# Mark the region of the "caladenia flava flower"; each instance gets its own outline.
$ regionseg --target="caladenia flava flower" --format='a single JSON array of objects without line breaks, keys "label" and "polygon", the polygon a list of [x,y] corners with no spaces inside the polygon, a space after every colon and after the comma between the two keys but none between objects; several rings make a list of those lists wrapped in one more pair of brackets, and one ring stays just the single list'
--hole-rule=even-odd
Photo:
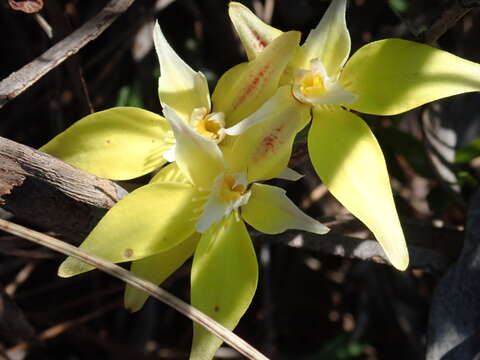
[{"label": "caladenia flava flower", "polygon": [[[345,19],[346,0],[333,0],[319,24],[309,35],[289,64],[280,84],[291,84],[293,97],[300,102],[311,106],[312,121],[308,136],[308,147],[311,160],[321,180],[338,200],[354,215],[367,225],[380,243],[394,266],[403,271],[408,265],[408,252],[395,207],[383,154],[372,132],[363,120],[350,110],[377,115],[396,115],[437,99],[462,93],[480,90],[480,65],[463,59],[444,51],[426,45],[399,39],[386,39],[370,43],[362,47],[349,59],[350,47],[350,38]],[[250,61],[263,53],[266,46],[283,33],[262,22],[246,7],[238,3],[230,3],[229,14]]]},{"label": "caladenia flava flower", "polygon": [[[109,210],[80,247],[113,262],[133,261],[130,271],[159,284],[194,253],[191,275],[191,304],[230,329],[234,328],[250,304],[256,289],[258,274],[258,266],[254,249],[245,222],[259,231],[269,234],[277,234],[289,229],[298,229],[320,234],[326,233],[328,228],[302,212],[285,196],[285,191],[277,187],[255,182],[273,178],[285,168],[285,153],[290,153],[295,135],[304,124],[301,113],[289,111],[297,108],[288,87],[281,87],[272,99],[281,107],[277,111],[287,115],[283,118],[274,115],[254,124],[230,144],[235,148],[227,162],[218,144],[204,137],[188,124],[168,105],[164,105],[164,113],[170,124],[176,140],[175,162],[166,166],[146,185],[134,191]],[[222,341],[195,323],[191,359],[211,359]],[[69,258],[59,267],[59,275],[67,277],[93,269],[75,258]],[[139,310],[148,295],[127,285],[124,305],[133,310]],[[258,110],[260,114],[270,113],[268,101]]]},{"label": "caladenia flava flower", "polygon": [[[252,61],[241,65],[242,77],[237,77],[233,82],[222,77],[218,83],[230,85],[228,91],[223,88],[214,91],[212,97],[219,99],[212,107],[207,81],[204,75],[191,69],[175,52],[167,42],[157,22],[153,33],[155,47],[160,64],[160,73],[158,92],[162,108],[168,107],[199,134],[215,143],[221,143],[228,134],[238,135],[251,126],[252,122],[247,120],[244,127],[240,121],[251,115],[265,102],[274,95],[277,90],[282,73],[298,47],[301,33],[293,31],[284,34],[272,42],[261,55]],[[98,176],[115,180],[129,180],[146,174],[164,165],[175,160],[175,138],[167,120],[161,116],[143,109],[132,107],[116,107],[88,115],[80,120],[39,149]],[[280,60],[276,57],[279,52],[285,55]],[[227,129],[235,125],[231,132]]]}]

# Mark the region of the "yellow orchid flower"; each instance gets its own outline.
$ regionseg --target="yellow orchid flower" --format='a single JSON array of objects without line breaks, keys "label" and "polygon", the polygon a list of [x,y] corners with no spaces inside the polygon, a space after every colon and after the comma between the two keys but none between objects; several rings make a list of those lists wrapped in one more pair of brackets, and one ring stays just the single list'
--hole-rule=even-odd
[{"label": "yellow orchid flower", "polygon": [[[289,229],[298,229],[320,234],[326,233],[328,228],[302,212],[285,196],[285,191],[277,187],[253,182],[273,178],[285,165],[285,157],[278,154],[289,153],[296,133],[304,125],[301,114],[291,110],[297,109],[296,100],[289,95],[289,86],[281,89],[258,110],[264,120],[252,126],[237,139],[234,146],[239,150],[241,140],[249,151],[242,151],[241,155],[231,157],[232,163],[227,163],[219,146],[197,132],[168,105],[164,104],[164,112],[176,139],[175,154],[176,162],[165,167],[152,179],[151,183],[134,191],[109,210],[80,247],[113,262],[133,261],[131,271],[159,284],[194,253],[191,278],[191,300],[192,304],[230,329],[234,328],[250,304],[256,289],[258,270],[255,252],[244,221],[259,231],[269,234],[277,234]],[[191,359],[212,359],[222,340],[195,324]],[[64,277],[73,276],[93,268],[70,256],[59,268],[59,275]],[[140,309],[148,296],[134,288],[126,286],[125,305],[133,310]],[[278,121],[285,124],[285,131],[278,131]],[[273,136],[278,137],[276,142],[265,141]],[[271,104],[281,104],[279,110]],[[258,170],[268,163],[267,169]],[[286,116],[279,118],[278,112]]]},{"label": "yellow orchid flower", "polygon": [[[192,274],[192,304],[233,330],[249,305],[256,288],[258,269],[254,250],[244,222],[268,234],[276,234],[291,228],[323,234],[329,229],[299,210],[285,195],[282,189],[253,182],[278,177],[296,179],[299,175],[286,168],[296,132],[305,126],[309,108],[291,98],[289,86],[279,88],[280,79],[300,40],[299,32],[289,32],[277,38],[255,60],[236,66],[233,73],[243,75],[232,80],[230,71],[221,78],[213,94],[212,106],[205,77],[185,64],[169,45],[157,24],[154,31],[154,41],[160,63],[159,95],[165,118],[139,108],[114,108],[87,116],[45,145],[42,150],[97,175],[117,180],[130,179],[147,173],[169,162],[176,162],[164,167],[148,184],[134,191],[109,210],[81,245],[82,249],[116,263],[132,261],[131,271],[159,284],[195,253]],[[191,359],[210,359],[220,344],[217,338],[196,325]],[[58,274],[63,277],[74,276],[94,268],[69,256],[60,266]],[[125,305],[134,311],[141,308],[148,296],[128,286],[125,293]],[[278,60],[277,53],[286,55]],[[226,158],[219,146],[228,154]]]},{"label": "yellow orchid flower", "polygon": [[[441,50],[414,42],[398,39],[387,39],[373,42],[362,47],[349,60],[350,38],[345,19],[346,0],[333,0],[317,27],[311,31],[305,42],[290,62],[281,82],[292,86],[292,96],[300,102],[311,106],[313,119],[308,137],[309,153],[313,164],[322,181],[337,199],[353,214],[365,223],[379,241],[393,265],[403,271],[408,265],[409,259],[403,233],[395,207],[383,154],[372,132],[363,120],[348,109],[375,115],[394,115],[414,108],[431,101],[461,93],[480,90],[480,66]],[[260,55],[282,32],[262,22],[246,7],[233,1],[229,7],[229,14],[250,61]]]},{"label": "yellow orchid flower", "polygon": [[[228,133],[228,127],[236,124],[254,112],[275,93],[284,70],[300,41],[300,34],[294,31],[286,33],[272,42],[259,57],[248,63],[241,64],[243,76],[230,83],[231,87],[228,92],[217,95],[215,89],[213,97],[222,98],[222,102],[211,113],[211,104],[207,81],[204,75],[191,69],[175,52],[167,42],[157,22],[154,29],[154,42],[160,65],[160,73],[158,91],[161,104],[171,108],[198,133],[213,142],[220,143]],[[165,118],[154,113],[136,107],[117,107],[88,115],[80,120],[46,144],[40,150],[55,156],[69,163],[98,176],[116,180],[127,180],[144,175],[174,160],[175,138]],[[234,130],[235,136],[245,131],[246,127],[239,124]],[[281,60],[275,56],[280,52],[285,55]]]}]

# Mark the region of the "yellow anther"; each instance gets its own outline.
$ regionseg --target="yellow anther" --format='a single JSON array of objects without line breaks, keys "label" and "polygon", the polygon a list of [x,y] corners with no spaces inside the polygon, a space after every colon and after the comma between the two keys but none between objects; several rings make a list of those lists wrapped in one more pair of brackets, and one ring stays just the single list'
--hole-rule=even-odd
[{"label": "yellow anther", "polygon": [[199,121],[195,124],[195,128],[196,132],[209,139],[216,141],[220,138],[219,130],[222,129],[222,126],[216,122],[208,120],[208,117],[205,117],[205,118]]},{"label": "yellow anther", "polygon": [[307,74],[300,80],[300,90],[305,97],[309,97],[313,96],[320,95],[326,92],[326,88],[322,76],[319,74]]},{"label": "yellow anther", "polygon": [[236,184],[236,178],[232,175],[225,175],[222,181],[221,186],[219,190],[219,197],[221,201],[226,202],[230,202],[238,200],[246,191],[246,186],[242,184]]},{"label": "yellow anther", "polygon": [[196,132],[204,137],[217,143],[221,142],[225,136],[224,129],[225,126],[224,115],[223,113],[213,113],[207,114],[207,109],[203,108],[195,108],[192,113],[191,118],[191,123]]}]

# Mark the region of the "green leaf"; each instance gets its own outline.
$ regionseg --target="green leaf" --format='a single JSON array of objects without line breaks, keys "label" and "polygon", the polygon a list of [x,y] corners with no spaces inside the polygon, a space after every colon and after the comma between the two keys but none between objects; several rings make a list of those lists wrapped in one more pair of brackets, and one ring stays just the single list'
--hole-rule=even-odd
[{"label": "green leaf", "polygon": [[[232,331],[249,306],[251,302],[256,289],[258,278],[258,267],[255,252],[250,238],[243,221],[236,219],[238,213],[231,213],[228,217],[210,227],[208,231],[203,234],[194,256],[191,275],[191,304]],[[195,323],[192,348],[190,359],[195,360],[211,360],[222,341],[199,325]]]},{"label": "green leaf", "polygon": [[348,335],[344,334],[340,334],[328,342],[323,347],[320,351],[309,357],[309,360],[336,360],[357,359],[362,353],[366,345],[361,342],[352,341]]},{"label": "green leaf", "polygon": [[399,39],[386,39],[367,44],[358,50],[348,61],[340,77],[341,84],[349,91],[359,96],[356,102],[348,106],[352,109],[366,113],[380,115],[393,115],[407,111],[429,102],[453,95],[480,90],[480,65],[449,53],[426,45]]},{"label": "green leaf", "polygon": [[[200,234],[194,232],[189,238],[170,249],[159,253],[133,262],[130,271],[134,274],[158,285],[159,285],[171,275],[175,271],[191,256],[192,256],[200,238]],[[124,301],[125,307],[133,312],[140,310],[149,296],[146,292],[127,284],[125,290]]]},{"label": "green leaf", "polygon": [[311,159],[315,169],[323,182],[329,190],[350,212],[364,223],[374,234],[392,263],[397,269],[405,270],[408,265],[408,251],[393,199],[387,170],[383,154],[373,134],[364,121],[354,114],[341,109],[329,111],[314,107],[314,117],[308,138],[308,146]]},{"label": "green leaf", "polygon": [[463,146],[461,148],[457,150],[455,158],[455,162],[460,163],[465,163],[469,162],[475,158],[480,156],[480,138],[478,138]]},{"label": "green leaf", "polygon": [[134,84],[122,86],[119,91],[117,98],[116,107],[136,107],[140,108],[144,107],[144,103],[142,97],[141,89],[141,85],[140,81],[135,80]]},{"label": "green leaf", "polygon": [[396,12],[401,13],[405,13],[408,9],[410,5],[410,1],[408,0],[388,0],[388,3],[391,9]]},{"label": "green leaf", "polygon": [[162,155],[171,145],[173,141],[173,136],[169,135],[170,127],[164,118],[154,113],[139,108],[129,107],[118,107],[94,113],[83,118],[40,148],[40,151],[45,152],[81,169],[98,176],[115,180],[126,180],[138,177],[146,174],[161,166],[166,162]]},{"label": "green leaf", "polygon": [[307,231],[318,234],[326,234],[329,230],[327,227],[303,212],[286,196],[286,191],[278,187],[256,183],[251,186],[251,195],[247,204],[241,207],[241,212],[242,216],[247,223],[256,229],[267,234],[278,234],[290,229],[294,229]]},{"label": "green leaf", "polygon": [[466,171],[459,171],[457,174],[458,182],[461,187],[464,188],[469,187],[467,188],[472,188],[472,190],[476,190],[478,186],[479,182],[479,180]]},{"label": "green leaf", "polygon": [[[201,196],[195,188],[187,184],[165,183],[146,185],[134,191],[111,208],[92,231],[81,245],[81,249],[114,263],[132,261],[156,254],[170,249],[181,242],[194,233],[195,221],[195,211],[202,207],[202,202],[193,200]],[[69,256],[61,265],[58,271],[60,277],[70,277],[93,269],[93,267]]]}]

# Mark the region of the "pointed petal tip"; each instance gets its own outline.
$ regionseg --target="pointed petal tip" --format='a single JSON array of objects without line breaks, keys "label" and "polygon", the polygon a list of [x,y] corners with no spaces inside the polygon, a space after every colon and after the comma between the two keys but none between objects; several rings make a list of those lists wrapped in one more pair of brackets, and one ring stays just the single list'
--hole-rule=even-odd
[{"label": "pointed petal tip", "polygon": [[276,177],[279,179],[281,179],[291,181],[297,181],[306,176],[292,169],[287,167]]},{"label": "pointed petal tip", "polygon": [[245,6],[241,4],[241,3],[233,1],[231,1],[230,3],[229,1],[228,7],[229,9],[237,7],[238,8],[244,7]]},{"label": "pointed petal tip", "polygon": [[381,233],[374,233],[375,237],[380,244],[386,254],[388,259],[393,267],[400,271],[404,271],[408,268],[409,264],[409,254],[404,235],[401,225],[397,222],[389,225],[387,232]]},{"label": "pointed petal tip", "polygon": [[125,301],[124,305],[125,309],[131,313],[133,313],[137,312],[142,308],[144,303],[138,304],[140,303],[134,303]]},{"label": "pointed petal tip", "polygon": [[74,265],[74,262],[79,260],[77,260],[69,257],[64,261],[62,262],[57,271],[57,275],[62,278],[69,278],[77,274],[76,272],[72,271],[72,262]]},{"label": "pointed petal tip", "polygon": [[286,32],[282,35],[288,38],[292,38],[290,40],[298,45],[299,45],[301,38],[301,33],[300,31],[292,30],[287,32]]},{"label": "pointed petal tip", "polygon": [[409,265],[409,254],[403,231],[401,225],[398,221],[389,224],[383,233],[381,232],[374,233],[375,237],[382,247],[389,260],[393,267],[400,271],[405,271]]},{"label": "pointed petal tip", "polygon": [[73,276],[69,274],[64,272],[59,269],[57,273],[57,276],[61,278],[68,278]]},{"label": "pointed petal tip", "polygon": [[158,21],[156,19],[153,31],[153,34],[155,45],[158,52],[160,42],[166,41]]},{"label": "pointed petal tip", "polygon": [[319,235],[323,235],[329,232],[330,230],[330,228],[329,228],[323,224],[319,222],[318,223],[315,227],[316,228],[312,228],[312,233],[318,234]]},{"label": "pointed petal tip", "polygon": [[392,264],[396,269],[400,271],[406,271],[409,265],[409,257],[408,253],[406,254],[405,254],[396,258],[391,258],[390,260]]},{"label": "pointed petal tip", "polygon": [[[139,289],[135,288],[128,283],[125,288],[123,303],[124,307],[128,312],[133,313],[138,312],[143,306],[148,297],[147,295],[143,296],[144,293],[142,293],[142,296],[139,296]],[[131,267],[130,270],[133,274]]]}]

